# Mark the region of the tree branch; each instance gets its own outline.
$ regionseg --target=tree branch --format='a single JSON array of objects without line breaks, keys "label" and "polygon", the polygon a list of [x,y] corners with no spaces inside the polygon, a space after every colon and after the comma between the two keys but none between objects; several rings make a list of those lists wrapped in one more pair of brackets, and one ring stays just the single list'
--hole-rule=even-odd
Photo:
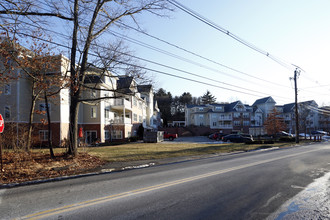
[{"label": "tree branch", "polygon": [[74,19],[70,17],[67,17],[63,15],[56,13],[48,13],[34,12],[30,11],[32,12],[13,11],[9,10],[2,10],[1,9],[0,14],[10,14],[19,15],[23,15],[27,16],[25,15],[40,16],[45,16],[56,17],[61,19],[68,20],[72,21]]}]

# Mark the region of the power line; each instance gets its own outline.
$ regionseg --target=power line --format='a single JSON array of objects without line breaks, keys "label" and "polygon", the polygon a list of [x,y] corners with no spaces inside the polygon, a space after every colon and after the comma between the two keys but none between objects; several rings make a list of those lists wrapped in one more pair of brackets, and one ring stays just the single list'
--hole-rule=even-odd
[{"label": "power line", "polygon": [[[205,60],[230,70],[255,79],[272,84],[277,86],[284,87],[288,88],[288,87],[274,82],[257,77],[247,73],[228,66],[218,62],[210,59],[206,57],[191,51],[179,46],[164,40],[160,38],[133,27],[118,21],[116,22],[123,26],[131,29],[135,31],[143,34],[149,37],[157,40],[178,49],[188,53]],[[237,77],[230,75],[230,77],[237,78]],[[226,74],[224,75],[228,75],[230,74]],[[222,74],[224,74],[223,71]]]},{"label": "power line", "polygon": [[[148,44],[142,42],[117,33],[112,31],[110,31],[114,36],[119,37],[119,36],[127,41],[131,42],[136,44],[147,48],[164,54],[175,58],[194,65],[201,67],[214,72],[217,73],[236,79],[246,82],[252,83],[253,84],[257,84],[254,82],[252,82],[233,75],[231,74],[226,73],[210,67],[191,60],[177,55],[172,53],[158,48]],[[279,85],[285,87],[287,86]]]},{"label": "power line", "polygon": [[[145,32],[118,21],[115,22],[118,23],[121,25],[129,28],[153,38],[172,46],[191,54],[198,57],[218,65],[233,71],[250,77],[258,80],[272,84],[278,86],[287,88],[286,86],[263,79],[244,72],[228,66],[215,61],[205,57],[193,52],[176,45],[168,42],[157,37],[151,35]],[[217,70],[215,71],[218,72],[234,78],[238,78]],[[197,64],[198,65],[204,68],[214,71],[214,68],[213,70],[209,68],[208,68],[204,65]],[[93,11],[93,10],[87,7],[84,7],[86,10]],[[100,15],[106,18],[108,18],[104,15],[102,14]],[[137,43],[137,41],[135,38],[135,43]],[[49,6],[44,3],[43,2],[44,5]],[[126,37],[125,35],[126,39],[128,39],[127,35]],[[195,61],[194,63],[195,65],[197,63]],[[188,60],[186,59],[185,59],[186,61]]]},{"label": "power line", "polygon": [[203,16],[192,10],[180,3],[175,0],[166,0],[170,3],[176,7],[180,9],[186,13],[202,22],[215,29],[227,35],[242,44],[257,52],[266,56],[282,66],[290,70],[293,70],[292,66],[296,66],[295,65],[275,57],[268,52],[264,50],[259,48],[251,43],[250,43],[235,35],[228,30],[227,30],[213,22]]},{"label": "power line", "polygon": [[[120,61],[116,61],[119,63],[136,67],[150,71],[155,72],[160,74],[169,76],[177,78],[182,79],[193,82],[218,88],[226,90],[235,92],[252,96],[257,97],[264,97],[262,96],[250,93],[237,90],[220,86],[209,83],[204,82],[192,79],[185,77],[179,76],[169,73],[162,71],[157,70],[145,67],[142,66],[129,63]],[[22,33],[17,33],[19,34],[30,37],[34,38],[50,43],[55,44],[58,46],[60,46],[66,48],[71,48],[62,44],[57,43],[47,40],[28,34]],[[100,57],[99,55],[91,53],[88,54],[95,57]],[[258,93],[260,92],[254,91]]]},{"label": "power line", "polygon": [[[240,78],[224,72],[218,70],[199,63],[193,61],[182,57],[164,50],[158,48],[153,46],[134,39],[128,37],[113,31],[109,31],[113,36],[123,38],[128,41],[139,45],[156,51],[181,60],[198,66],[212,71],[218,73],[225,75],[229,77],[241,80],[245,82],[249,82],[253,84],[256,82],[252,82],[245,79]],[[57,32],[53,30],[46,29],[42,27],[35,25],[27,23],[28,22],[21,21],[21,22],[31,26],[39,28],[45,31],[48,31],[69,39],[69,36],[67,36],[62,33]],[[248,76],[267,82],[280,86],[285,87],[287,87],[279,84],[278,84],[249,75]],[[135,58],[139,59],[143,59],[141,58],[135,57]],[[131,56],[133,55],[128,55]]]},{"label": "power line", "polygon": [[[186,71],[176,68],[166,65],[153,61],[139,57],[127,53],[119,52],[118,50],[118,53],[120,53],[126,56],[129,56],[133,58],[141,60],[147,62],[157,65],[167,68],[184,73],[197,77],[208,80],[223,84],[229,86],[234,87],[248,91],[253,92],[260,94],[268,95],[270,94],[263,93],[258,91],[245,88],[227,83],[217,80],[206,77],[201,76],[197,74],[196,74]],[[61,33],[56,32],[51,30],[52,33],[60,34],[61,35],[68,38],[69,37]],[[109,48],[102,46],[98,45],[97,46],[102,48],[105,49],[109,49]],[[43,27],[43,29],[47,31],[47,29],[44,29]],[[92,45],[96,46],[94,43]],[[278,96],[278,97],[283,98],[283,97]],[[57,45],[59,45],[58,43]],[[68,48],[67,46],[66,48]]]}]

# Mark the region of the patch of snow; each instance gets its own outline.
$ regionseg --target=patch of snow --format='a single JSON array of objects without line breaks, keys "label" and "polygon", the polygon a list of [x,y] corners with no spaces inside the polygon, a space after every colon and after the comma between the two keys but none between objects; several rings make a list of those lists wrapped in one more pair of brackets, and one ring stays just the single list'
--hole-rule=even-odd
[{"label": "patch of snow", "polygon": [[128,166],[121,169],[121,170],[136,169],[148,167],[153,166],[156,164],[154,163],[148,163],[150,164],[145,164],[133,166]]},{"label": "patch of snow", "polygon": [[270,215],[267,219],[285,220],[292,219],[330,219],[330,173],[326,173],[323,177],[316,179],[302,191],[294,197],[282,205],[277,211]]}]

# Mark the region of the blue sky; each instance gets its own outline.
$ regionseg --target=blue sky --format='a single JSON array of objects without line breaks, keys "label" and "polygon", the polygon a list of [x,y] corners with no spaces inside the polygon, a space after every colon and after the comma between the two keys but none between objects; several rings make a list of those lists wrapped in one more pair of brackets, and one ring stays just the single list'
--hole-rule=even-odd
[{"label": "blue sky", "polygon": [[[224,34],[212,28],[176,8],[175,12],[169,14],[170,18],[162,18],[145,14],[137,19],[142,28],[150,34],[178,46],[200,55],[213,61],[211,62],[134,31],[124,30],[125,34],[130,37],[189,60],[188,62],[127,42],[131,49],[135,51],[135,55],[194,74],[194,76],[188,74],[141,61],[146,67],[160,71],[217,86],[205,85],[153,72],[149,73],[156,78],[156,88],[163,88],[175,95],[180,95],[184,92],[189,92],[194,96],[201,96],[208,90],[217,97],[217,101],[223,102],[240,100],[250,105],[257,99],[271,95],[280,104],[294,102],[293,80],[288,79],[294,75],[294,67],[286,68],[280,65],[269,58],[241,44]],[[291,64],[297,65],[303,69],[298,80],[299,96],[299,101],[315,100],[319,105],[330,105],[330,77],[328,64],[330,60],[330,12],[330,1],[326,0],[267,0],[236,0],[230,1],[220,0],[216,1],[206,0],[177,0],[179,2],[248,42]],[[216,62],[245,73],[239,73],[214,63]]]}]

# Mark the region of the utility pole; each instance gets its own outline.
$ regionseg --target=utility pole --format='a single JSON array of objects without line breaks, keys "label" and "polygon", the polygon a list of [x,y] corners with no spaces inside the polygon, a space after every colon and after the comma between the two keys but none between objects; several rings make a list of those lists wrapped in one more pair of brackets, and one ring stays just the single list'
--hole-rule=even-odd
[{"label": "utility pole", "polygon": [[295,139],[296,143],[299,143],[299,123],[298,106],[298,100],[297,96],[298,98],[297,83],[297,74],[299,77],[300,71],[297,67],[296,70],[294,72],[294,77],[295,93],[295,136],[296,134]]}]

